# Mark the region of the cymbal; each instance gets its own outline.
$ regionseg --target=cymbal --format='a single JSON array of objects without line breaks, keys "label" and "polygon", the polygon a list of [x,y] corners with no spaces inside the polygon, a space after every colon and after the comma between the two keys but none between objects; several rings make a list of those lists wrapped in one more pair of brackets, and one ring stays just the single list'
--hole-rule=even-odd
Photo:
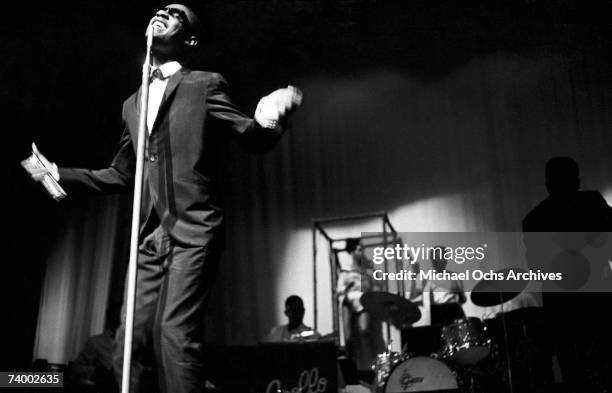
[{"label": "cymbal", "polygon": [[375,317],[382,320],[388,320],[397,327],[404,327],[417,321],[421,318],[421,314],[417,306],[408,300],[398,295],[387,292],[367,292],[361,296],[361,302],[365,309]]},{"label": "cymbal", "polygon": [[[485,280],[483,279],[474,286],[470,297],[472,302],[476,305],[484,307],[496,306],[506,302],[517,296],[526,288],[529,282],[528,280]],[[526,272],[522,269],[513,267],[499,270],[495,273],[503,273],[504,277],[507,277],[509,270],[518,273]]]},{"label": "cymbal", "polygon": [[503,315],[507,320],[515,320],[521,322],[538,322],[542,321],[543,315],[543,308],[536,306],[531,306],[529,307],[524,307],[505,312],[502,315],[500,312],[499,316]]}]

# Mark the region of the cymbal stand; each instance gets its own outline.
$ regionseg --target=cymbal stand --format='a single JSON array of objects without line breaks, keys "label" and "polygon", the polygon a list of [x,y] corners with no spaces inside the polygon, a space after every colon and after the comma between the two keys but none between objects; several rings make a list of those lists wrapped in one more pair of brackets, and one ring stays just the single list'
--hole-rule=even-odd
[{"label": "cymbal stand", "polygon": [[388,351],[390,354],[391,350],[391,341],[392,343],[391,334],[391,327],[390,329],[391,323],[391,310],[393,309],[393,305],[390,303],[385,303],[385,307],[387,310],[386,327],[386,331],[387,339],[388,343],[387,344]]},{"label": "cymbal stand", "polygon": [[503,310],[503,305],[504,301],[503,294],[500,290],[499,294],[500,298],[500,304],[501,310],[500,310],[502,317],[502,326],[504,334],[504,343],[506,355],[507,372],[509,383],[510,393],[514,393],[513,385],[512,370],[511,363],[510,350],[508,342],[508,334],[506,321],[506,317]]}]

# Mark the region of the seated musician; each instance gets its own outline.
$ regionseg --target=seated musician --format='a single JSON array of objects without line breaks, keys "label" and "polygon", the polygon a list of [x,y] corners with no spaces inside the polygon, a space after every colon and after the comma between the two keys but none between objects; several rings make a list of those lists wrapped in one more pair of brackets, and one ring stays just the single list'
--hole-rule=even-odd
[{"label": "seated musician", "polygon": [[303,300],[299,296],[293,295],[287,298],[285,302],[285,310],[284,312],[288,319],[288,323],[284,325],[274,326],[271,330],[265,340],[267,342],[295,342],[318,339],[322,336],[310,327],[306,326],[303,322],[305,311]]}]

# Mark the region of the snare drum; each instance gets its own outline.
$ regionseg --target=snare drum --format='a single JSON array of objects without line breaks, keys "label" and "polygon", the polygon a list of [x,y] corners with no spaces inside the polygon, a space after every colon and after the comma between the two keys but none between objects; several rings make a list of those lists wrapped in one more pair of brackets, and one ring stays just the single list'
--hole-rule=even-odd
[{"label": "snare drum", "polygon": [[375,375],[374,384],[377,388],[382,388],[391,370],[396,364],[402,360],[402,355],[396,352],[385,352],[378,354],[376,360],[372,364],[371,368]]},{"label": "snare drum", "polygon": [[486,327],[480,319],[473,317],[456,319],[452,324],[443,327],[441,335],[445,343],[442,353],[442,357],[463,365],[471,365],[475,364],[489,355],[491,340],[487,338]]},{"label": "snare drum", "polygon": [[433,391],[445,391],[458,389],[458,384],[454,372],[442,362],[433,358],[423,357],[416,357],[399,362],[391,371],[384,387],[384,393],[420,392]]}]

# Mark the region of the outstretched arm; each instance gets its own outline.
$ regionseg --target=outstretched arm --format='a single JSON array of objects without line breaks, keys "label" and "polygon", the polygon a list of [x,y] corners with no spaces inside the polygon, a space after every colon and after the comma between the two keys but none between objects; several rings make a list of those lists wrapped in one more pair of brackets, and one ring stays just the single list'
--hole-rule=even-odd
[{"label": "outstretched arm", "polygon": [[33,144],[33,148],[47,169],[30,167],[25,161],[22,164],[34,181],[40,182],[46,174],[50,174],[64,186],[71,188],[81,188],[94,193],[106,194],[122,192],[130,189],[134,177],[135,155],[127,127],[123,133],[118,151],[109,167],[101,170],[93,170],[81,168],[58,168],[56,164],[51,162],[40,153]]},{"label": "outstretched arm", "polygon": [[228,94],[228,84],[220,74],[214,74],[213,78],[209,85],[207,102],[209,114],[222,127],[231,129],[238,137],[239,142],[250,152],[257,153],[266,152],[272,148],[285,130],[288,116],[300,106],[302,98],[302,92],[293,86],[283,89],[279,89],[264,97],[260,100],[255,113],[255,119],[251,119],[238,110],[231,100]]}]

